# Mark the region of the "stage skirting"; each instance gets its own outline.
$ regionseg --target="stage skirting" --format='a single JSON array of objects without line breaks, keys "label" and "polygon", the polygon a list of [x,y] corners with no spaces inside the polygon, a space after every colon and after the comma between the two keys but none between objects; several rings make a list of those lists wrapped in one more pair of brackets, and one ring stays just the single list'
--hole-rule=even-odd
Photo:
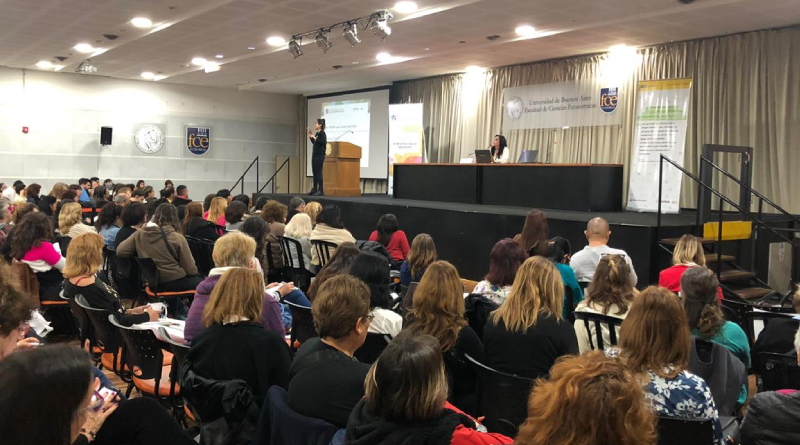
[{"label": "stage skirting", "polygon": [[394,164],[394,198],[404,199],[475,204],[599,212],[622,211],[623,165],[599,164]]}]

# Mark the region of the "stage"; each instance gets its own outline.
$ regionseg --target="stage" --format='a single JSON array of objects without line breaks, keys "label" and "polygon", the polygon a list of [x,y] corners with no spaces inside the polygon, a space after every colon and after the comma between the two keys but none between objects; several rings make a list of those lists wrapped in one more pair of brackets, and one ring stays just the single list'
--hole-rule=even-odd
[{"label": "stage", "polygon": [[[462,277],[478,281],[487,273],[491,248],[497,240],[519,234],[529,208],[505,206],[483,205],[396,199],[386,195],[366,195],[359,197],[301,196],[307,201],[317,201],[324,205],[334,204],[340,206],[346,228],[359,240],[368,239],[381,215],[391,213],[396,215],[410,242],[418,233],[429,233],[435,241],[440,258],[451,262],[457,267]],[[656,282],[659,271],[669,265],[670,256],[657,246],[656,230],[657,216],[651,213],[621,212],[591,212],[541,209],[547,214],[550,236],[562,236],[569,240],[575,253],[587,244],[583,233],[587,221],[598,215],[608,220],[612,231],[610,245],[624,250],[630,255],[639,278],[639,287]],[[693,210],[679,214],[662,216],[661,238],[676,237],[689,232],[694,228],[696,214]],[[267,194],[266,195],[287,205],[293,195]]]}]

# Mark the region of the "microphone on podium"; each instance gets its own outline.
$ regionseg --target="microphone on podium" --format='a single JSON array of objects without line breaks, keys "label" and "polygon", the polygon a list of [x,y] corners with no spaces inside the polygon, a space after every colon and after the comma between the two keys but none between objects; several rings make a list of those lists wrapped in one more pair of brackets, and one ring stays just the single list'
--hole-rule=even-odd
[{"label": "microphone on podium", "polygon": [[351,130],[348,130],[337,137],[334,141],[335,142],[339,141],[340,138],[349,133],[355,133]]}]

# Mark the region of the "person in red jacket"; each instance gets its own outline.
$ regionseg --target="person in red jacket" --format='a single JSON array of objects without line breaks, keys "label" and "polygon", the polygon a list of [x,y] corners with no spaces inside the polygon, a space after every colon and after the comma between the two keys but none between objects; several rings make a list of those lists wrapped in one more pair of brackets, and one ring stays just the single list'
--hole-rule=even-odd
[{"label": "person in red jacket", "polygon": [[398,221],[395,215],[391,214],[384,214],[379,220],[377,226],[377,230],[373,231],[369,238],[369,241],[377,241],[385,247],[397,265],[401,264],[406,258],[410,250],[410,246],[406,235],[399,227]]},{"label": "person in red jacket", "polygon": [[[660,272],[658,285],[664,287],[677,294],[681,293],[681,279],[685,271],[689,268],[695,266],[706,267],[706,261],[704,251],[700,239],[690,234],[685,234],[679,240],[676,245],[673,253],[672,266]],[[721,302],[723,298],[721,287],[718,290],[718,298]]]},{"label": "person in red jacket", "polygon": [[389,344],[367,374],[365,386],[365,396],[353,409],[346,428],[345,443],[349,445],[488,445],[513,443],[512,439],[501,434],[489,433],[474,419],[446,402],[448,391],[445,369],[440,346],[434,336],[403,331]]}]

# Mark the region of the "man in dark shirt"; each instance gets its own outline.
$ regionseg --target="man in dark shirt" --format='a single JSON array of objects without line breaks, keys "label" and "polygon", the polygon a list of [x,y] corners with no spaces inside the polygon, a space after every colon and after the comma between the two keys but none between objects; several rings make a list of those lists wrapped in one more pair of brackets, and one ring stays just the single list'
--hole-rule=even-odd
[{"label": "man in dark shirt", "polygon": [[288,215],[286,220],[287,224],[292,218],[295,214],[302,213],[305,209],[305,202],[302,198],[298,197],[293,197],[290,201]]},{"label": "man in dark shirt", "polygon": [[349,275],[340,275],[326,281],[319,289],[312,310],[316,328],[320,337],[306,341],[299,350],[291,366],[288,399],[291,408],[302,415],[322,419],[340,428],[346,427],[349,416],[354,406],[364,395],[364,382],[370,366],[359,362],[354,356],[355,352],[365,341],[370,322],[370,290],[362,281]]},{"label": "man in dark shirt", "polygon": [[176,206],[176,207],[182,205],[187,205],[193,201],[189,197],[189,193],[188,189],[186,185],[178,185],[176,191],[177,197],[173,198],[172,204]]}]

